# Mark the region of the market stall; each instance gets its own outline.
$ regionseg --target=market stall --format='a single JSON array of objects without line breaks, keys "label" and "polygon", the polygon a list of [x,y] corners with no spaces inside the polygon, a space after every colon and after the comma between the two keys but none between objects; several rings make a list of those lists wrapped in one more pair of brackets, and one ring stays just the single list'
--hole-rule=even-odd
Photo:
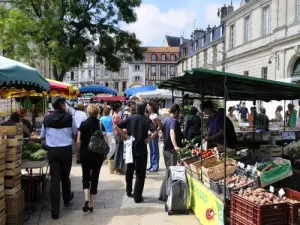
[{"label": "market stall", "polygon": [[126,97],[120,96],[97,96],[92,98],[93,100],[93,102],[105,102],[109,103],[114,102],[124,102],[128,99]]},{"label": "market stall", "polygon": [[[21,184],[22,157],[23,135],[24,130],[22,125],[12,120],[0,125],[0,187],[1,205],[6,207],[0,209],[0,224],[22,224],[24,220],[24,207],[25,203],[23,186]],[[1,101],[8,101],[4,104],[11,102],[11,111],[7,111],[8,115],[4,115],[7,119],[13,111],[29,110],[32,106],[31,102],[25,101],[23,105],[19,103],[18,107],[13,107],[12,103],[18,104],[16,103],[25,96],[26,100],[30,96],[44,96],[50,90],[50,86],[43,76],[40,75],[38,71],[28,66],[16,61],[8,59],[4,57],[0,57],[0,94],[1,98],[10,98],[9,100],[3,99]],[[13,98],[18,97],[17,100]]]},{"label": "market stall", "polygon": [[63,96],[67,98],[67,99],[71,99],[76,98],[79,96],[79,89],[75,87],[71,84],[66,83],[57,81],[55,80],[47,79],[50,85],[50,95],[53,96]]},{"label": "market stall", "polygon": [[130,98],[133,95],[137,93],[141,93],[149,91],[153,91],[157,89],[156,87],[152,86],[145,86],[143,87],[139,87],[129,88],[125,90],[125,93],[126,97]]},{"label": "market stall", "polygon": [[100,93],[112,95],[116,96],[117,95],[117,91],[115,90],[102,85],[88,85],[90,86],[86,86],[82,87],[79,89],[81,94],[98,94]]},{"label": "market stall", "polygon": [[[293,173],[290,161],[277,156],[273,157],[273,153],[278,151],[277,146],[270,145],[261,147],[260,149],[250,149],[236,153],[236,149],[229,149],[222,146],[217,146],[212,149],[203,149],[201,143],[201,147],[193,150],[190,142],[190,146],[182,150],[181,157],[186,157],[183,161],[184,165],[186,166],[190,189],[190,206],[202,224],[226,224],[230,210],[231,224],[262,224],[266,225],[271,224],[288,224],[288,213],[292,215],[289,222],[295,221],[293,212],[289,212],[289,202],[285,201],[290,198],[288,190],[274,191],[275,196],[264,189],[270,185],[274,185],[287,177],[290,177]],[[203,104],[205,96],[224,97],[224,109],[228,100],[250,100],[254,102],[254,106],[256,100],[268,101],[273,100],[291,100],[300,98],[300,87],[296,85],[267,80],[215,71],[200,69],[196,69],[186,72],[184,76],[171,79],[158,84],[160,88],[164,88],[196,93],[200,94]],[[226,131],[226,116],[224,112],[224,131]],[[226,132],[224,132],[224,143],[226,143]],[[300,193],[296,200],[299,201]],[[241,192],[238,194],[233,194],[237,192]]]}]

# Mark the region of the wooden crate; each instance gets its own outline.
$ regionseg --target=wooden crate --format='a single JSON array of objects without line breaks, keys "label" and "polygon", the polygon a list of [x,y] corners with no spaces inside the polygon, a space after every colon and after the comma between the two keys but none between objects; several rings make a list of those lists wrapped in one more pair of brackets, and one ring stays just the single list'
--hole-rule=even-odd
[{"label": "wooden crate", "polygon": [[20,123],[18,124],[17,124],[13,126],[1,126],[0,128],[2,132],[6,132],[8,136],[9,135],[23,134],[23,127],[21,123]]},{"label": "wooden crate", "polygon": [[2,139],[3,135],[1,130],[0,132],[0,138],[1,136],[0,141],[0,145],[4,144],[2,142],[4,141]]},{"label": "wooden crate", "polygon": [[1,164],[3,165],[0,165],[0,178],[3,177],[4,177],[5,173],[5,164]]},{"label": "wooden crate", "polygon": [[5,163],[5,157],[1,158],[0,156],[0,165],[6,164]]},{"label": "wooden crate", "polygon": [[15,197],[7,197],[5,198],[6,208],[6,214],[9,216],[13,215],[17,215],[21,212],[24,211],[24,191],[20,191],[18,195]]},{"label": "wooden crate", "polygon": [[6,168],[5,171],[5,176],[14,176],[20,173],[21,173],[21,164],[19,164],[19,166],[12,168]]},{"label": "wooden crate", "polygon": [[24,222],[24,211],[21,212],[17,215],[7,215],[6,218],[6,225],[22,225]]},{"label": "wooden crate", "polygon": [[4,179],[4,187],[7,188],[13,188],[21,184],[21,174],[21,173],[14,176],[5,176]]},{"label": "wooden crate", "polygon": [[[4,191],[4,177],[1,177],[0,180],[0,193]],[[0,209],[0,211],[1,211],[1,210]]]},{"label": "wooden crate", "polygon": [[[6,150],[6,143],[2,143],[1,145],[0,143],[0,153],[7,151]],[[0,139],[2,140],[1,137]]]},{"label": "wooden crate", "polygon": [[6,146],[9,147],[13,147],[22,146],[23,144],[23,135],[16,135],[9,137],[8,135]]},{"label": "wooden crate", "polygon": [[3,132],[2,130],[2,144],[6,146],[7,140],[7,132]]},{"label": "wooden crate", "polygon": [[[205,176],[209,178],[209,179],[218,180],[222,178],[224,178],[224,165],[223,163],[212,167],[206,168],[202,166],[202,173],[206,175]],[[226,174],[229,175],[233,173],[237,168],[237,163],[236,161],[231,159],[227,159],[226,165],[227,164],[226,170]]]},{"label": "wooden crate", "polygon": [[3,197],[0,197],[0,213],[3,209],[4,211],[6,207],[4,206],[6,206],[5,201],[5,196],[1,196]]},{"label": "wooden crate", "polygon": [[20,146],[16,147],[7,147],[5,158],[7,162],[13,162],[21,159],[21,155],[22,147]]},{"label": "wooden crate", "polygon": [[21,159],[20,159],[16,161],[10,161],[12,162],[6,161],[6,169],[14,169],[20,167],[21,163]]},{"label": "wooden crate", "polygon": [[0,210],[0,225],[6,225],[6,212],[4,208],[1,212]]},{"label": "wooden crate", "polygon": [[21,185],[16,186],[18,187],[10,188],[5,188],[5,196],[8,197],[14,197],[18,196],[19,192],[20,194],[21,189]]}]

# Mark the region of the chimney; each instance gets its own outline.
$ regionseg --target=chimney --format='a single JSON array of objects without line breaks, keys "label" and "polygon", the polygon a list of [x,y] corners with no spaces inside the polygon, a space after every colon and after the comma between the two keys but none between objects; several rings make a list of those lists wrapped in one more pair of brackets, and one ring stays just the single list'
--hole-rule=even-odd
[{"label": "chimney", "polygon": [[212,29],[212,27],[211,29],[209,24],[206,31],[208,34]]},{"label": "chimney", "polygon": [[184,44],[183,43],[183,39],[184,41],[183,36],[181,36],[180,39],[180,45]]},{"label": "chimney", "polygon": [[226,3],[221,9],[220,16],[221,21],[224,17],[225,18],[228,14],[228,10],[226,6]]},{"label": "chimney", "polygon": [[194,31],[194,38],[197,39],[204,35],[205,33],[205,31],[201,29],[198,29]]},{"label": "chimney", "polygon": [[227,15],[230,15],[234,10],[233,4],[231,0],[231,6],[230,4],[227,8]]}]

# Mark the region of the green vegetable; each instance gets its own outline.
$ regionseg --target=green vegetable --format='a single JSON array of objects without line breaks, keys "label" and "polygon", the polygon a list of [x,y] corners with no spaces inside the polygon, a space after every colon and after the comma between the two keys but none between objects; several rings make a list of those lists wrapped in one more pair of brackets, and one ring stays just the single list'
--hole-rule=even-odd
[{"label": "green vegetable", "polygon": [[31,152],[32,153],[33,153],[39,150],[40,149],[42,149],[42,145],[40,143],[36,143],[31,141],[29,142],[25,144],[24,143],[23,150],[27,150]]},{"label": "green vegetable", "polygon": [[31,154],[32,153],[28,150],[24,150],[23,148],[22,154],[22,158],[25,159],[29,159]]},{"label": "green vegetable", "polygon": [[34,161],[40,161],[46,159],[47,155],[47,151],[46,151],[42,149],[39,150],[35,152],[30,154],[30,159]]}]

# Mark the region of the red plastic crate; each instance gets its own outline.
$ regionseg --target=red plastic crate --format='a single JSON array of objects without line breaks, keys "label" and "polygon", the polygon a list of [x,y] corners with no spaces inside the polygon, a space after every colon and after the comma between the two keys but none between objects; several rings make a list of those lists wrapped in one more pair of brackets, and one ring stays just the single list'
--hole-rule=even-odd
[{"label": "red plastic crate", "polygon": [[[296,204],[288,203],[289,207],[289,225],[300,225],[300,203],[294,203]],[[291,189],[285,188],[284,187],[285,195],[286,197],[290,199],[300,201],[300,192],[295,191]]]},{"label": "red plastic crate", "polygon": [[233,213],[231,213],[230,216],[230,225],[251,225],[253,224],[248,224],[250,223],[246,221],[239,217]]},{"label": "red plastic crate", "polygon": [[261,206],[253,203],[252,202],[241,197],[237,194],[231,192],[231,213],[233,213],[237,216],[243,220],[247,222],[247,225],[287,225],[289,216],[289,205],[285,203],[276,204],[270,205],[265,205]]}]

